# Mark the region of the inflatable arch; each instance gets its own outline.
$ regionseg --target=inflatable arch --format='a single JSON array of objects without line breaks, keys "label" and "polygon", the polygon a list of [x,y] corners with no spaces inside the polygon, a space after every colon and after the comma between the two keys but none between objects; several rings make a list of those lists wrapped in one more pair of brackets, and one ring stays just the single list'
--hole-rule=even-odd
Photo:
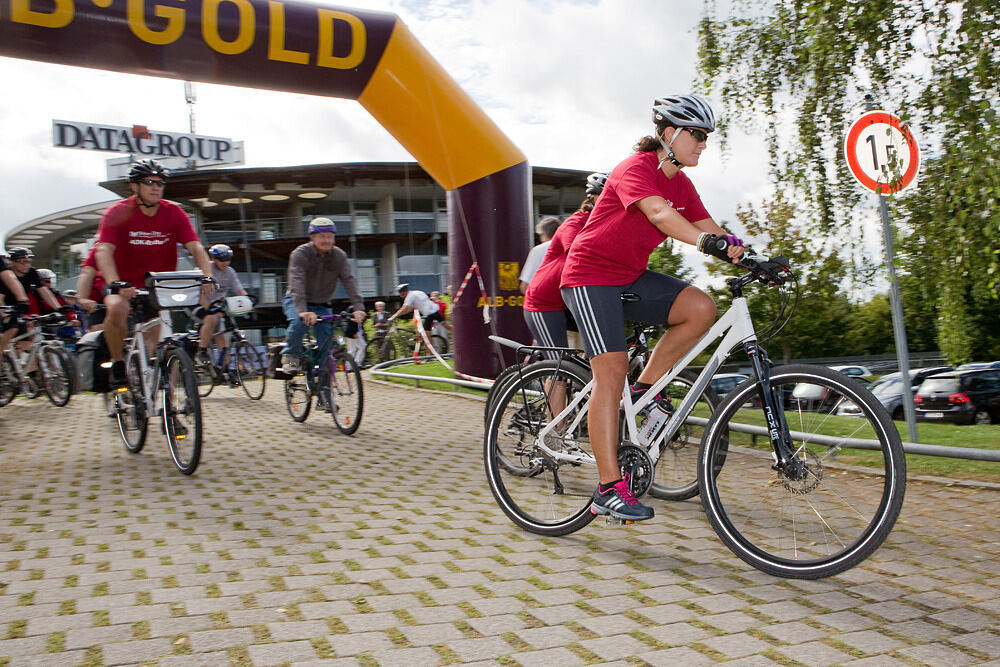
[{"label": "inflatable arch", "polygon": [[[456,370],[471,376],[493,377],[501,364],[488,335],[492,333],[527,341],[518,298],[516,265],[523,261],[531,245],[531,174],[526,158],[429,54],[394,14],[279,0],[0,0],[0,55],[137,74],[358,100],[448,193],[450,280],[457,290],[474,261],[481,270],[486,296],[473,281],[453,310]],[[486,324],[477,302],[483,295],[491,305],[491,324]]]}]

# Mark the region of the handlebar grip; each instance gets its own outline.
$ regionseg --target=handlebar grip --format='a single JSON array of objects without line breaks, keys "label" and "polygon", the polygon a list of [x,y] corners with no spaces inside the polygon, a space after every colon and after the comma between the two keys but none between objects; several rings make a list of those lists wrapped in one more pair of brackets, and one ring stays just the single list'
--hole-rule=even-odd
[{"label": "handlebar grip", "polygon": [[727,253],[730,244],[726,238],[711,234],[705,234],[698,242],[698,249],[703,253],[717,258],[727,262],[731,261]]}]

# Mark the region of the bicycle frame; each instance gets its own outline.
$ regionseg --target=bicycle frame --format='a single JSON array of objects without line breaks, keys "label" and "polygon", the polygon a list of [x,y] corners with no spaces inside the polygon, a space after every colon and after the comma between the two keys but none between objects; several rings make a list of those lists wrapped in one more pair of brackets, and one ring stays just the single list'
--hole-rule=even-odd
[{"label": "bicycle frame", "polygon": [[[654,466],[665,448],[664,443],[675,435],[687,419],[712,378],[734,349],[742,345],[749,355],[765,393],[761,397],[769,427],[769,434],[779,465],[786,463],[791,456],[791,444],[783,412],[777,409],[777,402],[770,388],[769,365],[765,351],[757,346],[757,338],[745,296],[739,295],[734,298],[732,305],[699,341],[666,374],[661,377],[633,404],[630,399],[628,383],[624,386],[622,402],[629,441],[646,450]],[[721,337],[719,345],[672,416],[647,440],[641,439],[636,419],[640,412],[702,352]],[[588,412],[590,397],[594,383],[592,379],[560,413],[551,419],[536,436],[536,445],[555,460],[573,463],[597,463],[591,454],[570,454],[553,450],[546,445],[546,436],[553,432],[567,416],[586,402],[571,423],[562,430],[566,433],[575,433]]]},{"label": "bicycle frame", "polygon": [[[19,383],[23,383],[27,375],[27,370],[34,362],[43,374],[47,374],[48,366],[44,356],[40,353],[43,348],[49,345],[61,345],[60,343],[45,341],[40,323],[34,328],[19,336],[12,338],[3,353],[11,360],[16,379]],[[16,353],[17,349],[17,343],[28,339],[32,339],[27,362],[22,365]]]},{"label": "bicycle frame", "polygon": [[[137,325],[124,357],[126,362],[134,350],[138,352],[140,375],[142,382],[142,399],[145,405],[147,415],[155,415],[156,405],[156,389],[161,383],[159,363],[151,367],[145,342],[146,332],[161,323],[159,318]],[[164,347],[164,342],[159,342],[156,348],[161,351]],[[157,358],[162,359],[162,354]]]}]

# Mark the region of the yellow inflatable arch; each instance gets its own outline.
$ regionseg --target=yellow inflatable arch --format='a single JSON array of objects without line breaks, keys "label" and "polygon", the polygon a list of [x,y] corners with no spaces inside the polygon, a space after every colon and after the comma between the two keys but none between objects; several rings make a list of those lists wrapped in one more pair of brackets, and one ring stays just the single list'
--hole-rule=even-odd
[{"label": "yellow inflatable arch", "polygon": [[[498,284],[498,267],[523,260],[531,243],[530,171],[526,158],[430,55],[395,14],[280,0],[0,0],[0,55],[123,72],[358,100],[448,193],[450,225],[449,248],[452,285],[459,285],[472,261],[478,261],[491,303],[516,303],[517,289]],[[486,336],[492,331],[511,338],[526,339],[519,307],[509,305],[495,309],[492,326],[486,326],[473,298],[463,298],[453,310],[456,368],[466,374],[492,377],[500,365]],[[478,286],[469,285],[470,297],[478,297]]]}]

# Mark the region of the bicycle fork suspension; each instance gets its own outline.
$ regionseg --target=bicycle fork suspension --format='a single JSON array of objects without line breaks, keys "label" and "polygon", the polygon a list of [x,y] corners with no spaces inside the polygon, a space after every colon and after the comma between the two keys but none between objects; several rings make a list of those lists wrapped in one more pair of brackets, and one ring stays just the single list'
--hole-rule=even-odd
[{"label": "bicycle fork suspension", "polygon": [[801,479],[806,473],[802,460],[795,456],[795,450],[783,407],[783,401],[776,395],[770,379],[770,361],[765,350],[757,346],[755,341],[745,343],[744,348],[750,360],[755,376],[758,380],[759,396],[766,421],[769,439],[775,456],[775,462],[772,468],[792,479]]}]

